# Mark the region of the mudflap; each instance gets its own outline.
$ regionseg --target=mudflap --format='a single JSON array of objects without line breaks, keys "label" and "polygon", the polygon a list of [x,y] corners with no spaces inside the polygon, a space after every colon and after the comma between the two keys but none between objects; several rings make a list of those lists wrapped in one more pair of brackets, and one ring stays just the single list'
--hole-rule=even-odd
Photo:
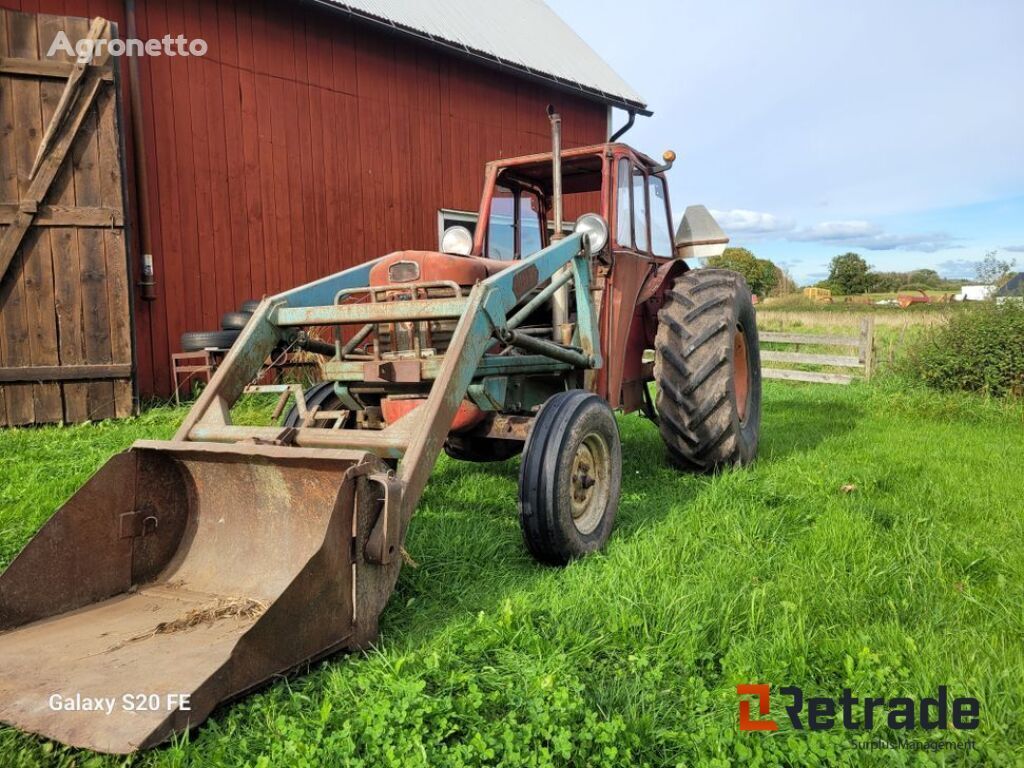
[{"label": "mudflap", "polygon": [[368,540],[387,536],[389,547],[401,547],[395,524],[394,480],[381,460],[360,451],[307,449],[262,445],[218,445],[144,441],[111,459],[48,522],[0,578],[0,721],[70,745],[110,753],[125,753],[152,746],[205,720],[214,707],[310,660],[341,650],[364,647],[376,637],[378,618],[397,581],[401,557],[378,557],[379,544],[366,556]]}]

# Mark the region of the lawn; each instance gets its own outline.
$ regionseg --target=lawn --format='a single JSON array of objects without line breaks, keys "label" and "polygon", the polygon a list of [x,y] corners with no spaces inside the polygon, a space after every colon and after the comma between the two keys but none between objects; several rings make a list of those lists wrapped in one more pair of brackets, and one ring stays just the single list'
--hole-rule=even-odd
[{"label": "lawn", "polygon": [[[535,565],[523,549],[515,513],[518,462],[475,466],[442,459],[421,503],[406,546],[417,567],[406,567],[386,613],[378,651],[334,658],[220,711],[186,741],[143,754],[129,764],[174,766],[467,765],[823,765],[1024,764],[1024,407],[904,389],[885,379],[850,388],[767,382],[761,456],[754,468],[710,477],[682,476],[665,465],[656,429],[638,416],[620,417],[625,463],[618,525],[606,552],[559,570]],[[847,686],[858,696],[932,696],[940,685],[981,700],[980,729],[969,732],[912,732],[916,739],[975,740],[973,751],[860,750],[865,733],[793,731],[776,703],[772,713],[783,727],[776,733],[740,733],[737,727],[738,683],[769,683],[802,687],[806,695],[838,695]],[[140,437],[168,437],[184,411],[163,408],[129,422],[0,432],[0,567],[5,566],[43,521],[106,457]],[[123,764],[2,729],[0,759],[4,766]],[[870,737],[893,737],[882,726]]]}]

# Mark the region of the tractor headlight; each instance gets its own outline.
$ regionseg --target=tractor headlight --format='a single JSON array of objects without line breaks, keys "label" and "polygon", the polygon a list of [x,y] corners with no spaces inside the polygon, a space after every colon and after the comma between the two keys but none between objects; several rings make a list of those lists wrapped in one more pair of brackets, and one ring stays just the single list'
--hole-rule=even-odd
[{"label": "tractor headlight", "polygon": [[447,254],[460,255],[468,255],[472,252],[473,242],[473,236],[469,230],[463,226],[458,225],[450,227],[444,231],[441,241],[441,251]]},{"label": "tractor headlight", "polygon": [[588,213],[579,217],[576,223],[574,232],[588,235],[590,248],[591,252],[596,254],[603,250],[608,241],[609,232],[608,225],[604,218],[598,214],[594,213]]}]

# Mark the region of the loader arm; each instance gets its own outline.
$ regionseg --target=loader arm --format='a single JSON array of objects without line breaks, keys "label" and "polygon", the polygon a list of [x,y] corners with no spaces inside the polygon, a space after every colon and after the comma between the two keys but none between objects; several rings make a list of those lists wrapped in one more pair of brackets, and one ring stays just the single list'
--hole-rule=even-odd
[{"label": "loader arm", "polygon": [[[407,520],[413,513],[460,403],[464,400],[486,350],[499,338],[510,338],[509,316],[528,294],[568,265],[573,283],[587,288],[576,291],[579,361],[580,367],[601,368],[600,347],[590,294],[591,276],[584,235],[573,234],[475,285],[467,298],[412,301],[385,305],[336,303],[335,298],[367,285],[373,262],[263,300],[254,316],[175,435],[174,441],[232,443],[250,440],[275,443],[285,439],[299,446],[364,450],[391,459],[400,459],[398,477],[402,487],[401,519]],[[239,427],[231,425],[229,411],[258,373],[270,350],[293,328],[336,324],[359,325],[428,317],[460,318],[425,405],[403,420],[380,431],[301,428],[286,436],[278,427]],[[542,354],[572,356],[572,351],[550,342],[534,340],[530,344]]]}]

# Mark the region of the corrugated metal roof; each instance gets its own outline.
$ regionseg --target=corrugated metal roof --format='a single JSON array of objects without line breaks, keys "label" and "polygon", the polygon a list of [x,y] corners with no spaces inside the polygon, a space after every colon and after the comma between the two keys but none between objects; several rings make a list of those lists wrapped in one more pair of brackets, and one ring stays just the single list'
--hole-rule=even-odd
[{"label": "corrugated metal roof", "polygon": [[648,114],[644,100],[567,24],[541,0],[361,0],[318,0],[362,18],[487,61],[493,65],[517,71],[522,74],[546,80],[608,103]]}]

